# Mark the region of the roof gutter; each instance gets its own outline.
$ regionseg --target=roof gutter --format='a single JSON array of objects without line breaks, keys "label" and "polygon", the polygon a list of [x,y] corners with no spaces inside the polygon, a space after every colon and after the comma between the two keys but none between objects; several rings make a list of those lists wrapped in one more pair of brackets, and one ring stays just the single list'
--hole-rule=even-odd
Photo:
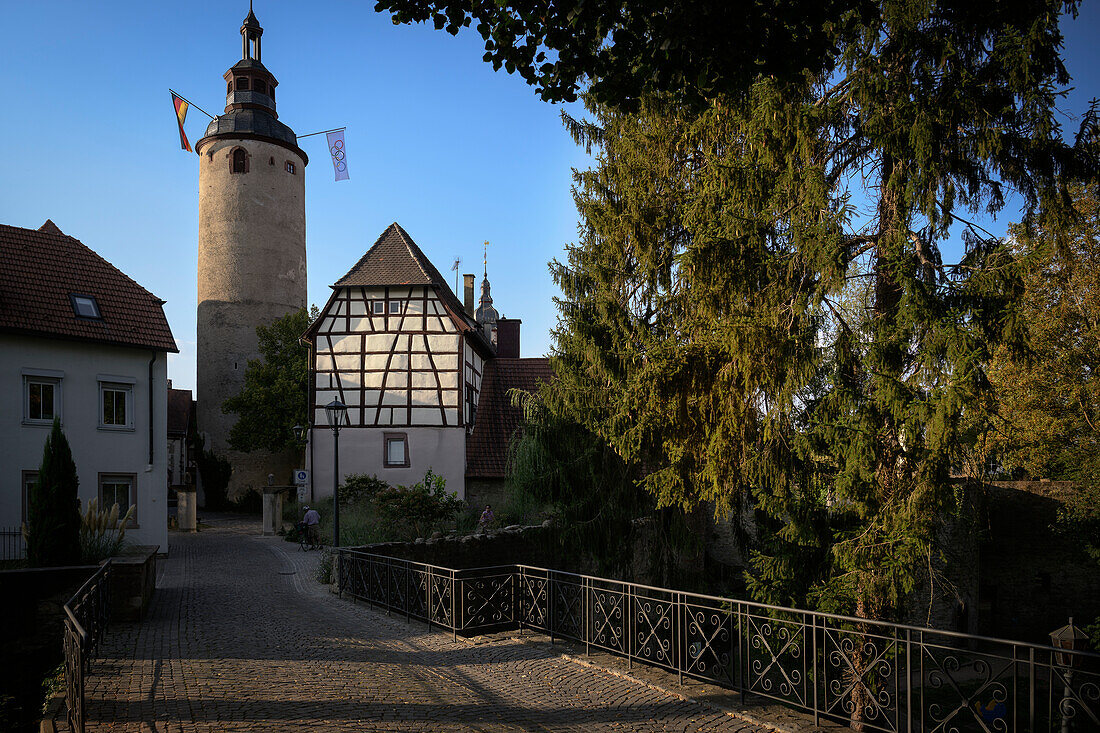
[{"label": "roof gutter", "polygon": [[149,458],[148,462],[150,471],[154,463],[155,448],[154,431],[154,367],[158,353],[153,349],[151,358],[148,367],[149,393],[149,425],[148,429],[149,439]]}]

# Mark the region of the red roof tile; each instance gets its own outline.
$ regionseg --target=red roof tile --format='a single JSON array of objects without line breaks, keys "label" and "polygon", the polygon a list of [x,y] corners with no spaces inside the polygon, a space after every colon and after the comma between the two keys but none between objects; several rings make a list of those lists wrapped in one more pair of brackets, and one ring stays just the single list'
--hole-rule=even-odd
[{"label": "red roof tile", "polygon": [[[178,352],[162,307],[163,302],[75,238],[64,234],[48,219],[39,230],[0,225],[0,331],[24,333]],[[95,297],[102,319],[77,318],[70,297],[71,293]]]},{"label": "red roof tile", "polygon": [[512,405],[508,390],[517,389],[532,392],[536,390],[539,383],[549,383],[554,376],[547,358],[496,358],[487,361],[473,430],[467,442],[466,457],[466,476],[473,478],[502,478],[507,476],[508,447],[513,435],[523,423],[522,409]]}]

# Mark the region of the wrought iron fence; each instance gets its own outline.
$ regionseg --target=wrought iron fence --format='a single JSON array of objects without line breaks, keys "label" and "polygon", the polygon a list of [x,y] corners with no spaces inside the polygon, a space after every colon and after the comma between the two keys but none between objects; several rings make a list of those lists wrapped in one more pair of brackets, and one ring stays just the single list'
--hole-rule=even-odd
[{"label": "wrought iron fence", "polygon": [[81,587],[65,605],[64,636],[63,644],[65,661],[66,699],[69,728],[76,733],[83,733],[85,705],[84,682],[89,663],[94,659],[100,641],[109,621],[110,605],[109,587],[112,568],[109,558]]},{"label": "wrought iron fence", "polygon": [[526,566],[507,566],[458,570],[344,549],[337,556],[340,590],[360,599],[459,635],[515,628],[530,629],[606,651],[678,674],[714,683],[740,692],[776,701],[824,719],[885,733],[1039,733],[1100,731],[1100,655],[930,629],[765,605]]},{"label": "wrought iron fence", "polygon": [[0,560],[6,561],[24,559],[26,555],[25,543],[21,528],[17,527],[0,528]]}]

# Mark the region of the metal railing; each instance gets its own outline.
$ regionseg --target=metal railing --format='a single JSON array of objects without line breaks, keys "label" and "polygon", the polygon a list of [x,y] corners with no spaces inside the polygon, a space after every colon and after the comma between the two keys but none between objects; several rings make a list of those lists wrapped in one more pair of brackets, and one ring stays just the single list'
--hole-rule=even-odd
[{"label": "metal railing", "polygon": [[4,561],[25,559],[26,555],[25,543],[21,528],[17,527],[5,527],[0,529],[0,560]]},{"label": "metal railing", "polygon": [[556,638],[568,639],[644,664],[723,686],[742,693],[769,699],[812,714],[816,723],[826,719],[859,729],[898,733],[1039,733],[1100,731],[1100,655],[1031,644],[773,606],[521,565],[458,570],[341,548],[336,558],[340,592],[452,632],[455,636],[516,628],[538,630]]},{"label": "metal railing", "polygon": [[69,728],[75,733],[83,733],[85,708],[84,683],[89,664],[94,658],[100,641],[109,621],[111,561],[108,559],[81,587],[65,605],[64,634],[63,644],[66,687],[66,700]]}]

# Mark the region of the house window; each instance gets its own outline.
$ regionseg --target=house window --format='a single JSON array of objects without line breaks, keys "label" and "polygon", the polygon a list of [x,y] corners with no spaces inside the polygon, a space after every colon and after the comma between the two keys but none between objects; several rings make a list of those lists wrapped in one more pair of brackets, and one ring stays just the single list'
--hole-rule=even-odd
[{"label": "house window", "polygon": [[38,478],[38,471],[23,471],[21,479],[22,495],[21,522],[25,524],[28,520],[29,497]]},{"label": "house window", "polygon": [[296,174],[296,167],[294,163],[286,160],[285,167],[286,171],[291,174]]},{"label": "house window", "polygon": [[74,312],[77,317],[91,319],[101,319],[101,314],[96,299],[92,296],[70,294],[70,299]]},{"label": "house window", "polygon": [[395,300],[391,300],[389,303],[389,314],[401,314],[401,301]]},{"label": "house window", "polygon": [[232,162],[231,173],[246,173],[248,170],[248,157],[246,151],[242,148],[236,148],[232,153]]},{"label": "house window", "polygon": [[[99,507],[109,510],[115,503],[119,504],[119,515],[124,515],[132,504],[136,504],[136,500],[134,488],[136,477],[132,474],[99,474]],[[137,527],[137,516],[136,510],[129,527]]]},{"label": "house window", "polygon": [[409,454],[407,436],[405,433],[384,433],[384,467],[409,467]]},{"label": "house window", "polygon": [[24,398],[24,422],[47,424],[52,423],[53,419],[60,415],[60,379],[34,376],[26,376],[25,381]]},{"label": "house window", "polygon": [[378,315],[383,315],[385,311],[385,305],[384,301],[378,300],[372,302],[372,308],[373,314]]},{"label": "house window", "polygon": [[105,428],[133,428],[133,386],[128,384],[104,383],[100,382],[100,391],[101,418],[100,427]]},{"label": "house window", "polygon": [[474,386],[470,383],[466,383],[466,399],[467,427],[471,430],[473,427],[476,415],[476,407]]}]

